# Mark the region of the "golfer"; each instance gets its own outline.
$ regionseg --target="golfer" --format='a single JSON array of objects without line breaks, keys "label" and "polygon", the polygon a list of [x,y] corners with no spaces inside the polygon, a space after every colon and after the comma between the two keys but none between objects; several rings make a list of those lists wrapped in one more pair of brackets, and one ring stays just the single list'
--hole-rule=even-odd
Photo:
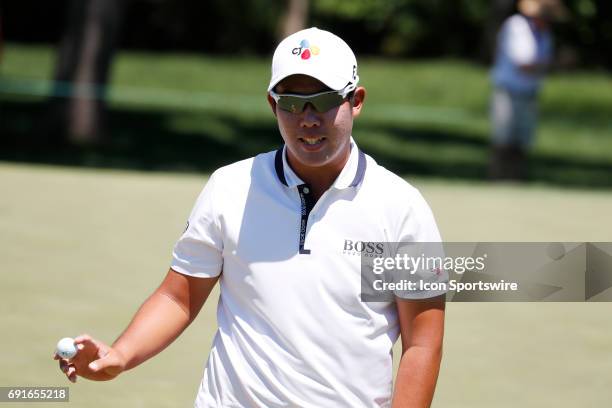
[{"label": "golfer", "polygon": [[[80,351],[73,360],[60,360],[60,367],[72,382],[79,376],[92,380],[109,380],[154,356],[175,340],[195,318],[214,287],[219,281],[220,297],[217,312],[218,327],[195,401],[195,407],[430,407],[441,362],[445,302],[443,293],[411,293],[409,297],[382,302],[362,302],[360,295],[361,255],[379,250],[374,242],[395,242],[440,241],[439,233],[430,209],[416,189],[375,162],[360,149],[352,136],[353,121],[361,114],[367,91],[359,85],[358,66],[353,52],[343,40],[331,33],[311,27],[283,39],[274,53],[267,99],[284,141],[283,148],[220,168],[212,174],[192,210],[186,229],[175,245],[170,270],[158,289],[144,302],[127,328],[111,346],[84,334],[76,339]],[[402,354],[394,390],[392,379],[392,346],[401,334]]]}]

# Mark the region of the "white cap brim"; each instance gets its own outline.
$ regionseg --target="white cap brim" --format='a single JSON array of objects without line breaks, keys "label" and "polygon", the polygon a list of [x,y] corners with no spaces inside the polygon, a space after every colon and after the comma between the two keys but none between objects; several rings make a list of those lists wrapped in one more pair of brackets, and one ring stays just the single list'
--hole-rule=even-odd
[{"label": "white cap brim", "polygon": [[294,75],[306,75],[314,78],[320,81],[332,90],[341,90],[350,82],[356,83],[356,81],[347,81],[346,77],[331,74],[323,75],[315,70],[301,69],[293,69],[280,72],[273,78],[271,80],[268,88],[268,92],[272,90],[279,82],[288,77]]}]

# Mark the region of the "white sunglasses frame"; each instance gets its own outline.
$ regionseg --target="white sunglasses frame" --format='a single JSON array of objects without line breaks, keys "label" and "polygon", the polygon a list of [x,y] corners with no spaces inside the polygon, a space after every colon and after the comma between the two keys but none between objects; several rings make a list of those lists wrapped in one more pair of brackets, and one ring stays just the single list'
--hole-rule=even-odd
[{"label": "white sunglasses frame", "polygon": [[335,90],[325,91],[313,94],[297,94],[287,93],[279,94],[270,89],[269,94],[278,104],[280,97],[287,96],[295,97],[301,99],[309,99],[313,97],[319,96],[324,94],[337,93],[345,99],[349,93],[356,89],[357,85],[353,83],[348,83],[343,89],[339,90]]}]

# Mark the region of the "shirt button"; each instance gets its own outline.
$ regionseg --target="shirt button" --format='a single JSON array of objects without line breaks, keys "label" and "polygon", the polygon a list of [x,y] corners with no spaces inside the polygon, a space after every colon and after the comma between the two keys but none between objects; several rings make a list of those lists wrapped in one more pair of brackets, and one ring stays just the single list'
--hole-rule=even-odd
[{"label": "shirt button", "polygon": [[306,194],[308,194],[310,191],[308,187],[304,187],[303,189],[303,193]]}]

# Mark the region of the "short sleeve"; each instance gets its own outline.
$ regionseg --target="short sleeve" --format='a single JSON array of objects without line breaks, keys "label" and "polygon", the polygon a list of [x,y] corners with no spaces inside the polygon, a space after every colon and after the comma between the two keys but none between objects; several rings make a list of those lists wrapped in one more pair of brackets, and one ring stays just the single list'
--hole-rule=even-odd
[{"label": "short sleeve", "polygon": [[221,272],[223,264],[222,252],[223,248],[223,241],[215,205],[216,179],[215,173],[212,174],[199,196],[189,217],[186,229],[174,246],[171,268],[177,272],[192,276],[205,278],[218,276]]},{"label": "short sleeve", "polygon": [[399,244],[396,255],[411,257],[415,261],[416,269],[412,269],[410,273],[403,271],[396,272],[395,281],[399,282],[403,280],[415,282],[415,289],[407,290],[395,290],[395,296],[406,299],[424,299],[438,296],[447,292],[448,272],[443,269],[444,250],[439,231],[433,214],[428,204],[421,194],[415,189],[410,202],[410,210],[406,215],[406,219],[401,224]]},{"label": "short sleeve", "polygon": [[398,237],[398,242],[440,242],[441,238],[438,227],[431,209],[427,202],[418,190],[414,188],[408,199],[407,207],[410,209],[403,217],[399,224]]}]

